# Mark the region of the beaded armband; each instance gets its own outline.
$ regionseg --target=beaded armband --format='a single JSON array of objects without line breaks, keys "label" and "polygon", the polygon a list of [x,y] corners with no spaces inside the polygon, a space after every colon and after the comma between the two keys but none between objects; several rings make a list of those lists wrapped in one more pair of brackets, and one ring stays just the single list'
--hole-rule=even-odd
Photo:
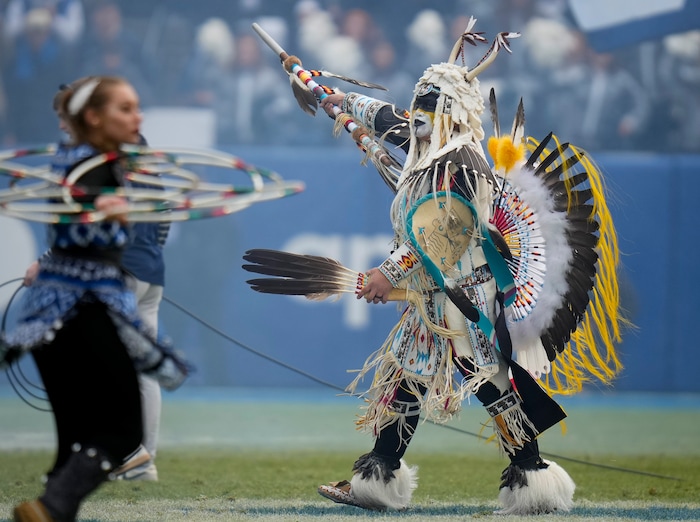
[{"label": "beaded armband", "polygon": [[378,268],[383,275],[396,287],[400,281],[408,276],[422,265],[420,257],[417,252],[408,241],[398,247]]},{"label": "beaded armband", "polygon": [[341,107],[342,111],[351,115],[365,126],[375,130],[375,119],[379,111],[384,107],[390,105],[389,103],[364,95],[358,93],[350,92],[344,95]]}]

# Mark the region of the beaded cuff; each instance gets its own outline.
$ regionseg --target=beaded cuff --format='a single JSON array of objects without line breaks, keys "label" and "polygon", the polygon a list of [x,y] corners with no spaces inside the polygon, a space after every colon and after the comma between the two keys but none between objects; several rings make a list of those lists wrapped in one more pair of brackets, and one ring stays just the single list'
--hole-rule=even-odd
[{"label": "beaded cuff", "polygon": [[520,402],[514,392],[510,392],[492,403],[486,406],[487,411],[491,417],[496,417],[500,415],[514,407],[519,406]]},{"label": "beaded cuff", "polygon": [[367,127],[374,129],[375,118],[380,110],[384,107],[390,105],[389,103],[364,95],[358,93],[350,92],[344,96],[341,108],[343,112],[351,115],[360,122]]},{"label": "beaded cuff", "polygon": [[379,267],[380,272],[396,287],[400,281],[412,273],[422,265],[419,255],[408,241],[396,249]]}]

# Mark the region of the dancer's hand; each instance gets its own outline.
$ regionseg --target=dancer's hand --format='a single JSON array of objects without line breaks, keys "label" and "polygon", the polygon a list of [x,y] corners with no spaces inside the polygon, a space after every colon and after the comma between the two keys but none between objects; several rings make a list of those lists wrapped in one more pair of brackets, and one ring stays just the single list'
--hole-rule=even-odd
[{"label": "dancer's hand", "polygon": [[126,199],[120,196],[108,195],[104,195],[98,197],[95,201],[95,208],[105,214],[105,219],[109,221],[118,221],[123,224],[127,224],[128,206]]},{"label": "dancer's hand", "polygon": [[327,96],[322,100],[320,101],[320,105],[330,117],[335,117],[333,110],[333,106],[338,106],[340,109],[345,93],[336,89],[336,92]]},{"label": "dancer's hand", "polygon": [[39,265],[38,261],[34,261],[27,269],[24,276],[23,282],[24,286],[31,286],[36,279],[39,271]]},{"label": "dancer's hand", "polygon": [[357,299],[365,298],[366,301],[370,303],[386,303],[390,292],[394,288],[390,281],[386,278],[378,268],[372,268],[366,272],[367,276],[368,276],[366,285],[357,291]]}]

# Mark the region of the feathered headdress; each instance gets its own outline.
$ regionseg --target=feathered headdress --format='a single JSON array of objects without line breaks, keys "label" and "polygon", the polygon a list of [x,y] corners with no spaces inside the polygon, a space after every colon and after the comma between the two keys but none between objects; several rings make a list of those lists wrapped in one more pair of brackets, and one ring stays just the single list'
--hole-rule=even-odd
[{"label": "feathered headdress", "polygon": [[420,78],[415,86],[411,109],[415,111],[416,99],[430,92],[438,94],[430,142],[421,142],[412,132],[411,145],[404,169],[404,173],[426,168],[436,159],[455,149],[468,145],[484,157],[484,153],[480,143],[484,136],[480,118],[485,106],[477,76],[491,64],[501,49],[505,49],[510,52],[509,39],[518,37],[519,33],[499,33],[482,59],[472,69],[455,63],[460,56],[464,62],[464,47],[466,42],[472,45],[488,41],[478,32],[472,32],[476,21],[472,16],[465,31],[455,43],[446,62],[431,65]]}]

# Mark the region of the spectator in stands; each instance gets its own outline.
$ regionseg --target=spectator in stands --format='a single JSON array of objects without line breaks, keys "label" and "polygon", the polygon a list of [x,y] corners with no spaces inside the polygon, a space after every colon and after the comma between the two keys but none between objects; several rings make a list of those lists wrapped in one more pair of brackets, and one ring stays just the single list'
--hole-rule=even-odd
[{"label": "spectator in stands", "polygon": [[199,28],[196,39],[196,46],[185,82],[195,104],[213,109],[217,118],[217,143],[221,145],[237,144],[272,143],[281,144],[292,138],[295,134],[287,127],[290,116],[300,113],[281,70],[276,70],[263,59],[261,42],[257,36],[249,32],[240,35],[236,38],[225,21],[221,19],[210,19]]},{"label": "spectator in stands", "polygon": [[342,13],[339,23],[340,29],[340,34],[352,38],[359,46],[364,54],[368,55],[381,39],[381,32],[375,23],[373,18],[366,10],[355,8]]},{"label": "spectator in stands", "polygon": [[[583,36],[568,25],[558,20],[538,16],[534,16],[522,28],[522,37],[512,43],[520,59],[511,61],[523,62],[524,66],[513,70],[513,74],[516,78],[514,84],[507,84],[505,89],[509,95],[508,105],[514,107],[518,100],[513,98],[519,95],[517,90],[510,87],[515,86],[522,89],[526,118],[526,131],[536,137],[542,137],[552,129],[563,135],[575,135],[579,140],[580,132],[579,114],[584,104],[585,94],[583,87],[589,70],[585,60],[587,49]],[[503,98],[499,90],[499,106]]]},{"label": "spectator in stands", "polygon": [[196,29],[193,48],[181,82],[185,100],[190,104],[200,107],[213,107],[215,86],[221,73],[235,58],[235,38],[226,21],[220,18],[209,18]]},{"label": "spectator in stands", "polygon": [[448,35],[446,24],[438,11],[431,9],[424,9],[417,13],[411,24],[406,28],[406,34],[408,49],[404,66],[407,72],[414,78],[422,76],[424,63],[439,63],[449,52],[449,46],[446,39]]},{"label": "spectator in stands", "polygon": [[247,33],[236,37],[236,58],[222,73],[217,84],[214,104],[218,117],[218,143],[279,143],[284,141],[285,122],[294,107],[294,102],[281,72],[270,68],[262,58],[259,38],[253,34]]},{"label": "spectator in stands", "polygon": [[47,142],[55,140],[55,120],[50,105],[41,101],[51,99],[58,85],[63,83],[64,78],[73,76],[72,65],[68,51],[57,36],[53,29],[53,16],[51,11],[45,8],[34,8],[27,13],[23,24],[24,30],[15,40],[14,53],[6,64],[2,76],[4,81],[8,103],[7,108],[8,129],[4,140],[7,145]]},{"label": "spectator in stands", "polygon": [[651,108],[650,100],[639,82],[624,68],[620,67],[612,53],[596,53],[591,51],[588,55],[588,62],[590,66],[590,73],[587,77],[585,103],[581,120],[582,144],[587,149],[603,149],[626,150],[635,149],[645,130]]},{"label": "spectator in stands", "polygon": [[64,43],[72,45],[78,43],[84,33],[85,23],[84,8],[81,0],[9,0],[5,10],[4,23],[5,37],[12,41],[24,33],[27,14],[33,9],[40,8],[49,10],[52,15],[51,27],[56,36]]},{"label": "spectator in stands", "polygon": [[658,137],[668,132],[668,140],[666,144],[669,150],[696,153],[700,152],[700,30],[668,36],[663,42],[663,51],[659,64],[659,74],[662,87],[661,91],[666,94],[661,100],[661,107],[670,117],[671,129],[660,129],[655,126],[649,130],[654,133],[658,144]]},{"label": "spectator in stands", "polygon": [[528,132],[540,131],[537,121],[550,121],[551,130],[560,135],[565,135],[573,142],[586,149],[628,149],[636,147],[642,138],[650,113],[650,101],[642,86],[629,72],[618,65],[613,54],[598,54],[588,47],[582,34],[560,22],[541,18],[533,18],[526,28],[523,39],[535,66],[538,78],[548,86],[547,94],[537,99],[534,111],[526,109],[527,121],[535,123],[528,126]]},{"label": "spectator in stands", "polygon": [[295,53],[309,63],[319,63],[322,49],[331,39],[337,36],[338,30],[330,12],[322,8],[317,0],[300,0],[295,7],[297,35],[295,46]]},{"label": "spectator in stands", "polygon": [[415,82],[409,74],[398,65],[396,51],[392,43],[387,40],[383,40],[376,45],[370,52],[370,64],[372,67],[372,71],[368,77],[374,82],[386,87],[388,91],[373,91],[372,96],[385,101],[392,103],[411,98]]},{"label": "spectator in stands", "polygon": [[142,96],[142,100],[147,103],[149,94],[141,92],[142,85],[138,83],[138,77],[144,78],[147,82],[152,83],[158,74],[156,60],[145,53],[141,39],[124,24],[122,11],[118,3],[108,0],[95,0],[89,11],[89,28],[83,49],[83,67],[88,74],[100,74],[99,70],[88,70],[90,66],[99,67],[105,62],[105,55],[112,56],[119,55],[123,67],[133,68],[135,78],[127,77],[128,81],[137,80],[135,87]]},{"label": "spectator in stands", "polygon": [[85,61],[80,72],[82,76],[88,76],[92,74],[96,74],[108,76],[116,76],[127,79],[139,92],[142,106],[146,107],[150,105],[154,102],[154,97],[150,82],[138,64],[131,60],[126,56],[127,50],[115,41],[105,42],[105,43],[97,49],[90,53],[90,59]]}]

